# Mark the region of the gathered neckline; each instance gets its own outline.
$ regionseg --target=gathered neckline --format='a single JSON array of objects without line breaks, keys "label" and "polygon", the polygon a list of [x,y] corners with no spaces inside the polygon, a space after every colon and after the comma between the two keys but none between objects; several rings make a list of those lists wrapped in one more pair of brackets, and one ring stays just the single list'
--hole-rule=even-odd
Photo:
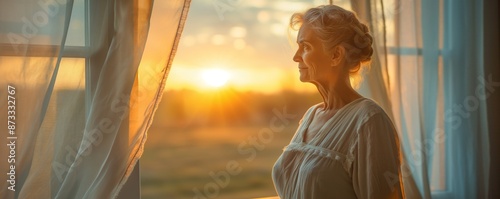
[{"label": "gathered neckline", "polygon": [[[324,102],[315,105],[311,111],[306,115],[307,120],[303,122],[299,133],[300,137],[300,143],[308,145],[316,146],[311,144],[310,144],[317,136],[319,134],[324,131],[324,129],[328,125],[324,125],[319,129],[318,133],[307,142],[304,141],[306,131],[309,127],[311,123],[316,112],[320,106],[320,105],[324,103]],[[339,109],[338,110],[332,117],[328,119],[325,123],[326,124],[330,123],[333,120],[338,117],[339,113],[340,113],[347,108],[361,101],[368,99],[369,98],[361,97],[359,98],[354,100],[345,105]]]}]

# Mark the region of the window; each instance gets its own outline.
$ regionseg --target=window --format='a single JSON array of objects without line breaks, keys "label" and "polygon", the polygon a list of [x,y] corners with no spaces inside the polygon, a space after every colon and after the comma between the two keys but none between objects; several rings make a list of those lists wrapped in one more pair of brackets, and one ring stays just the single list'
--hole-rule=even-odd
[{"label": "window", "polygon": [[[422,164],[430,165],[428,169],[430,186],[433,198],[450,198],[450,190],[446,183],[450,180],[450,171],[447,167],[451,151],[448,142],[444,137],[445,120],[444,116],[443,77],[443,60],[442,56],[444,23],[443,18],[443,0],[430,2],[392,1],[387,0],[383,3],[387,6],[384,11],[387,40],[387,61],[390,80],[393,105],[402,106],[406,113],[401,112],[395,123],[401,129],[405,129],[404,133],[414,137],[405,143],[411,142],[414,148],[407,148],[407,158],[415,160],[409,168],[418,167]],[[432,99],[435,103],[433,107],[426,106],[428,99],[424,91],[423,96],[414,95],[404,90],[415,90],[420,87],[425,89],[432,85],[437,88],[435,93],[429,93],[429,95],[437,94],[437,98]],[[427,137],[422,141],[418,141],[421,136],[415,135],[432,130],[432,137]],[[425,110],[418,110],[418,106],[406,107],[401,103],[417,105],[423,100]],[[423,162],[420,155],[413,151],[421,151],[430,158],[431,162]],[[426,124],[435,127],[418,126],[418,122],[413,122],[413,127],[410,122],[419,120],[425,120]],[[423,80],[421,76],[415,74],[421,74],[427,77]],[[413,170],[413,175],[418,174]]]},{"label": "window", "polygon": [[[2,62],[12,66],[8,68],[10,74],[23,78],[23,73],[30,72],[35,73],[27,75],[31,78],[51,78],[52,74],[40,73],[40,67],[54,67],[58,57],[58,51],[62,50],[57,79],[54,84],[54,90],[46,114],[46,118],[60,122],[68,120],[75,121],[83,121],[68,129],[58,129],[56,124],[44,124],[41,128],[45,130],[55,131],[57,135],[71,139],[71,135],[67,135],[68,131],[83,131],[90,104],[98,75],[95,71],[97,51],[97,46],[104,47],[110,43],[105,39],[107,35],[102,36],[101,27],[113,27],[111,26],[101,26],[102,23],[109,23],[102,20],[111,18],[102,17],[102,10],[108,8],[104,1],[74,0],[66,39],[64,48],[60,48],[64,27],[60,25],[65,21],[66,8],[58,1],[41,1],[37,3],[21,1],[2,1],[1,15],[2,23],[7,27],[0,30],[0,34],[5,36],[0,37],[0,53]],[[139,166],[137,166],[129,181],[118,198],[140,198]],[[39,86],[27,79],[26,87]],[[76,114],[69,118],[63,113],[68,111]],[[55,151],[54,156],[64,152]],[[74,104],[85,104],[85,106],[74,106]],[[70,99],[71,103],[64,103]]]},{"label": "window", "polygon": [[[294,38],[288,39],[287,27],[290,16],[309,7],[328,3],[328,1],[314,1],[310,0],[296,1],[246,1],[206,0],[192,2],[176,56],[165,87],[165,93],[148,134],[148,140],[141,160],[142,198],[257,198],[277,195],[270,175],[274,163],[291,139],[305,110],[322,100],[313,85],[299,83],[296,65],[292,60],[295,49],[289,43],[295,43]],[[286,126],[283,128],[271,128],[269,123],[278,114],[290,114],[286,121],[276,121],[276,127]],[[162,3],[155,2],[155,9],[161,10]],[[336,1],[344,6],[349,4],[348,0]],[[156,37],[154,32],[150,32],[148,39]]]}]

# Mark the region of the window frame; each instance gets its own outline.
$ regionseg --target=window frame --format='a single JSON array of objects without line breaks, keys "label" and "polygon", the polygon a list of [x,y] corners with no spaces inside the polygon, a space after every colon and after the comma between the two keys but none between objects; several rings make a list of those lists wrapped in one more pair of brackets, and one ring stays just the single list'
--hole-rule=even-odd
[{"label": "window frame", "polygon": [[[114,21],[114,13],[105,11],[106,8],[111,9],[113,8],[111,4],[106,5],[107,1],[101,1],[85,0],[85,45],[88,46],[86,61],[85,60],[86,70],[85,74],[86,82],[86,114],[89,115],[91,101],[93,97],[93,94],[97,86],[96,84],[99,77],[101,69],[95,66],[101,66],[100,62],[104,60],[105,53],[99,53],[106,51],[111,44],[112,38],[114,30],[112,25]],[[134,199],[141,198],[141,192],[140,161],[138,160],[132,172],[118,194],[117,199]],[[100,34],[102,31],[100,27],[95,22],[101,21],[104,19],[108,19],[107,34],[99,40]],[[122,125],[128,126],[128,119],[123,119]],[[106,12],[109,16],[103,16]],[[129,117],[130,113],[126,116]],[[91,13],[91,11],[96,11]]]},{"label": "window frame", "polygon": [[[30,44],[27,51],[15,51],[11,43],[0,43],[0,56],[29,57],[53,57],[56,50],[61,50],[60,58],[77,58],[84,59],[85,65],[85,104],[86,116],[89,115],[91,100],[92,102],[92,96],[96,88],[97,78],[99,78],[99,73],[100,69],[95,67],[101,64],[93,64],[99,61],[103,53],[98,53],[108,49],[107,48],[111,43],[113,26],[107,26],[109,34],[104,37],[104,41],[98,41],[99,35],[102,31],[100,27],[94,22],[103,20],[102,13],[108,13],[108,25],[113,23],[113,12],[106,12],[102,10],[114,5],[106,5],[106,1],[83,0],[84,2],[84,18],[85,34],[84,32],[85,42],[84,46],[77,46],[43,45]],[[141,186],[140,182],[140,163],[138,161],[134,169],[118,195],[117,199],[135,199],[141,197],[140,190]],[[128,126],[128,120],[124,119],[123,124]],[[95,10],[99,10],[100,12],[90,14]],[[99,46],[101,48],[95,48]]]}]

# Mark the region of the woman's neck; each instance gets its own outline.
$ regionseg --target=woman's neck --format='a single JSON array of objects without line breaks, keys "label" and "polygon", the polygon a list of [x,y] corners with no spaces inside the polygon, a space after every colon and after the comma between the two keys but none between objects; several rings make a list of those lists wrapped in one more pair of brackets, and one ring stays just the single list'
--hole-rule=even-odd
[{"label": "woman's neck", "polygon": [[336,81],[330,81],[322,83],[317,83],[315,84],[322,97],[325,105],[321,108],[325,111],[335,111],[339,109],[362,96],[355,91],[350,84],[348,75],[346,78],[341,78]]}]

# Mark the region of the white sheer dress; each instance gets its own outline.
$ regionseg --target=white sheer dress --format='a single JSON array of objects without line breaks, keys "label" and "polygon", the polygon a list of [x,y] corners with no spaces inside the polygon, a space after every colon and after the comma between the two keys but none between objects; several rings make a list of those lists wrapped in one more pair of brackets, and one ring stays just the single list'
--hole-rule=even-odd
[{"label": "white sheer dress", "polygon": [[341,108],[319,131],[307,144],[303,142],[304,134],[321,104],[314,105],[308,110],[302,119],[299,127],[289,145],[285,147],[284,151],[275,164],[273,170],[273,179],[276,190],[281,199],[330,199],[337,198],[341,199],[362,198],[403,198],[403,192],[400,168],[401,162],[398,135],[391,121],[384,111],[372,100],[365,98],[360,98]]}]

